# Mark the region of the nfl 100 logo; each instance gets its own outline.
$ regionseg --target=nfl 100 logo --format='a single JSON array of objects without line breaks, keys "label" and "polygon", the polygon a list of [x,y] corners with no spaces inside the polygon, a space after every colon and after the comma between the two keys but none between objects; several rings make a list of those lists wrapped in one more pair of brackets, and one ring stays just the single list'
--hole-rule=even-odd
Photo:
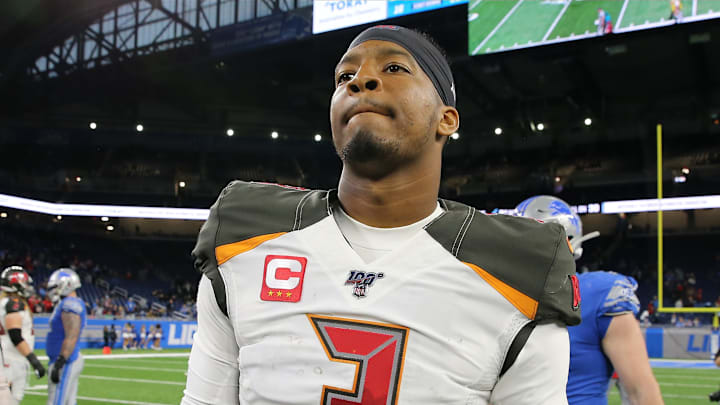
[{"label": "nfl 100 logo", "polygon": [[375,281],[384,277],[384,273],[380,272],[380,273],[356,271],[350,271],[348,278],[345,283],[353,286],[353,295],[358,298],[363,298],[367,296],[367,291],[369,287],[373,285]]}]

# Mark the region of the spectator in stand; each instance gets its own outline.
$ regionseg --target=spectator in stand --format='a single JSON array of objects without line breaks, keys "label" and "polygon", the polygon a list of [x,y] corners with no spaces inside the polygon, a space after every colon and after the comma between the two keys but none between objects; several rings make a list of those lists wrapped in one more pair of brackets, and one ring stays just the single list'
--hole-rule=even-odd
[{"label": "spectator in stand", "polygon": [[39,302],[40,302],[40,299],[35,293],[28,298],[28,305],[32,313],[36,312],[36,307]]},{"label": "spectator in stand", "polygon": [[127,314],[134,314],[136,310],[136,305],[135,301],[131,299],[132,300],[128,300],[127,305]]},{"label": "spectator in stand", "polygon": [[52,301],[47,296],[47,294],[42,302],[43,306],[43,312],[48,313],[52,312],[53,305]]}]

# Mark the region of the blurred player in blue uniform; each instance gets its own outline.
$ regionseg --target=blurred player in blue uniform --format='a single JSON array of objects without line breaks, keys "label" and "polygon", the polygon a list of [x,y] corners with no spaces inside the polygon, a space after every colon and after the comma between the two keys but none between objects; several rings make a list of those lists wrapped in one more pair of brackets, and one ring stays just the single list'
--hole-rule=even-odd
[{"label": "blurred player in blue uniform", "polygon": [[86,308],[84,302],[77,295],[76,291],[81,285],[78,275],[72,269],[62,268],[52,273],[48,281],[48,295],[56,305],[49,321],[50,330],[47,336],[47,354],[49,358],[49,373],[47,405],[76,405],[77,399],[78,380],[84,364],[83,358],[79,351],[78,341],[86,320]]},{"label": "blurred player in blue uniform", "polygon": [[[607,388],[614,369],[617,373],[628,403],[634,405],[651,405],[663,404],[659,386],[652,373],[643,336],[635,316],[639,310],[639,301],[635,294],[637,283],[632,277],[605,271],[596,271],[577,275],[582,300],[581,305],[582,324],[568,328],[570,339],[570,368],[567,386],[567,396],[569,405],[608,405]],[[576,261],[582,254],[582,242],[598,236],[598,231],[583,236],[581,219],[564,201],[552,196],[536,196],[522,202],[516,209],[518,215],[532,218],[546,222],[557,222],[565,227]]]}]

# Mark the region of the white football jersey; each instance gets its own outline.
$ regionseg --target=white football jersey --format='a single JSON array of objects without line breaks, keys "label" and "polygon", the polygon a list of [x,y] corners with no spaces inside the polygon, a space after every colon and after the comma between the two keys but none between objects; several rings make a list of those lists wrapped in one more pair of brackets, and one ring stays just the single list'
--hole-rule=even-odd
[{"label": "white football jersey", "polygon": [[5,296],[0,299],[0,344],[1,344],[6,363],[19,359],[26,361],[23,355],[17,349],[9,337],[5,321],[6,315],[10,312],[19,312],[22,317],[22,326],[21,331],[23,338],[27,343],[32,351],[34,347],[34,336],[32,316],[28,307],[23,300],[15,297],[9,297]]},{"label": "white football jersey", "polygon": [[[483,255],[512,257],[513,252],[499,252],[491,246],[477,246],[480,255],[460,253],[463,240],[478,241],[476,231],[468,231],[477,211],[453,202],[440,201],[449,210],[389,252],[367,264],[348,244],[332,215],[332,198],[328,193],[287,190],[268,185],[237,183],[228,187],[239,192],[235,197],[254,201],[261,210],[270,209],[269,222],[282,215],[272,216],[272,204],[250,195],[258,188],[281,201],[296,192],[298,200],[310,200],[313,193],[326,193],[317,204],[327,204],[325,216],[307,205],[313,202],[297,203],[289,231],[258,233],[254,236],[223,235],[223,227],[240,225],[239,232],[244,234],[248,228],[222,217],[237,199],[222,207],[221,200],[228,197],[227,188],[213,211],[217,219],[210,219],[202,231],[195,252],[196,264],[206,275],[201,280],[198,294],[198,324],[190,362],[187,387],[182,404],[240,403],[240,404],[566,404],[565,385],[569,363],[569,342],[564,325],[555,321],[575,322],[569,276],[575,267],[559,271],[564,273],[553,282],[558,263],[574,263],[561,231],[544,243],[552,248],[546,257],[528,252],[526,259],[537,266],[539,275],[527,275],[542,283],[531,295],[508,284],[494,268],[503,261],[475,260]],[[549,309],[541,298],[544,287],[567,298],[568,311]],[[516,217],[511,221],[547,233],[549,226]],[[261,219],[245,210],[231,212]],[[209,268],[203,255],[212,254]],[[508,266],[521,262],[508,259]]]}]

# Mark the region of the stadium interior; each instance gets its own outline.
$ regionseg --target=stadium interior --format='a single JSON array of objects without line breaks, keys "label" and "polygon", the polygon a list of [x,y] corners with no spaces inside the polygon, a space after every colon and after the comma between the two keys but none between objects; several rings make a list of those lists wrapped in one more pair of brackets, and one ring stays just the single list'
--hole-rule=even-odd
[{"label": "stadium interior", "polygon": [[[337,187],[341,165],[332,144],[328,114],[335,64],[352,38],[369,24],[314,35],[310,27],[313,5],[311,0],[102,0],[69,2],[65,0],[4,0],[0,6],[0,194],[59,204],[89,204],[208,209],[224,186],[234,179],[261,181],[324,189]],[[720,307],[720,206],[664,212],[664,302],[658,303],[657,212],[600,212],[602,202],[657,199],[656,124],[663,124],[663,198],[720,195],[720,23],[709,20],[473,56],[468,56],[468,3],[400,17],[388,21],[428,32],[445,49],[453,70],[461,128],[445,147],[441,197],[460,201],[489,212],[512,209],[528,196],[552,194],[581,209],[585,232],[600,230],[601,236],[584,244],[585,254],[577,264],[578,271],[611,270],[637,278],[644,325],[711,328],[714,315],[657,313],[657,307]],[[199,277],[189,257],[202,220],[55,215],[0,204],[0,265],[22,264],[29,270],[40,294],[50,272],[61,266],[72,266],[84,281],[80,293],[93,316],[103,318],[131,316],[194,319],[194,298]],[[260,29],[269,17],[293,28],[243,42],[233,33]],[[121,19],[129,19],[126,32],[117,28]],[[187,3],[189,10],[169,7]],[[293,17],[306,22],[292,25]]]}]

